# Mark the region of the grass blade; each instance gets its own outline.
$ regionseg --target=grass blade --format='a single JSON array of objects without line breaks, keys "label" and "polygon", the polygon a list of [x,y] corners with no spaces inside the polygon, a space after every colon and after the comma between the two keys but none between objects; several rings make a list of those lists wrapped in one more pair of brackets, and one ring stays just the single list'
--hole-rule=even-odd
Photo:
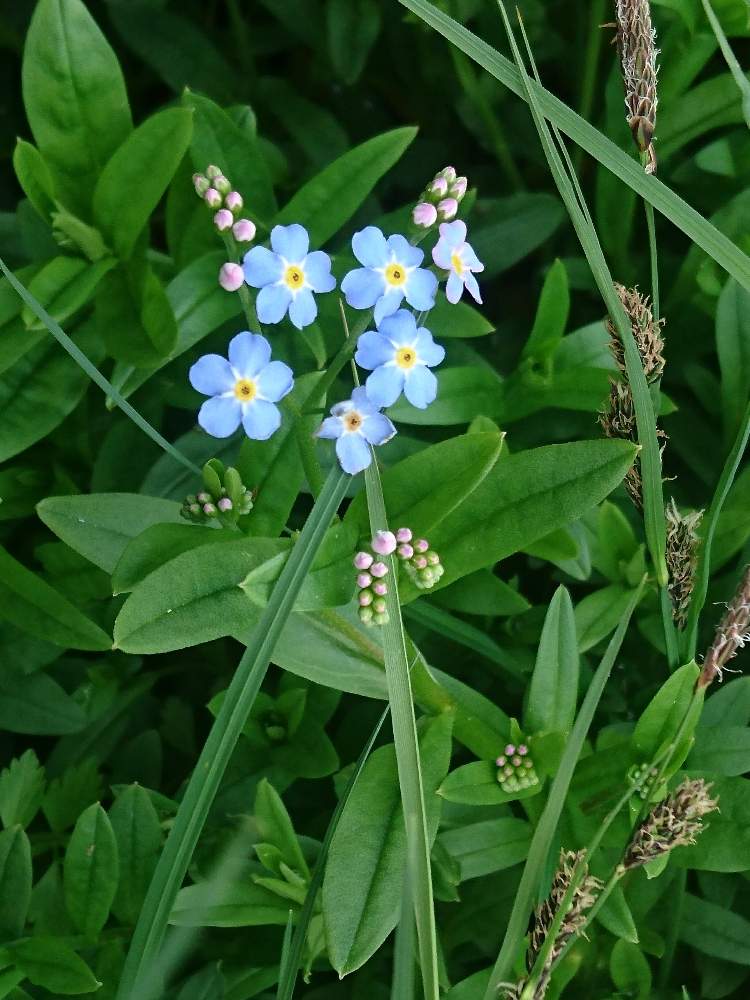
[{"label": "grass blade", "polygon": [[[530,84],[543,115],[604,166],[664,215],[741,284],[750,291],[750,258],[679,196],[655,177],[646,175],[641,166],[593,126],[544,88],[530,80]],[[520,72],[510,61],[427,0],[399,0],[402,4],[460,49],[518,96],[527,100]]]},{"label": "grass blade", "polygon": [[623,641],[633,612],[640,600],[645,579],[636,590],[618,626],[596,671],[579,710],[559,766],[551,785],[547,801],[535,830],[500,952],[492,972],[484,1000],[495,1000],[501,983],[511,978],[513,964],[527,930],[528,921],[544,877],[546,862],[572,777],[584,742],[600,699]]},{"label": "grass blade", "polygon": [[169,442],[140,414],[124,398],[99,371],[35,298],[5,265],[4,261],[0,258],[0,268],[10,284],[55,339],[100,389],[153,441],[178,462],[200,477],[201,471],[198,467]]},{"label": "grass blade", "polygon": [[743,114],[748,127],[750,129],[750,83],[744,73],[732,49],[709,0],[702,0],[704,10],[732,76],[741,94]]},{"label": "grass blade", "polygon": [[143,984],[157,958],[174,900],[183,879],[222,777],[266,672],[277,640],[329,525],[346,491],[350,478],[335,466],[329,475],[319,496],[272,592],[265,610],[251,636],[190,779],[150,885],[135,930],[117,994],[118,1000],[142,1000],[144,993]]}]

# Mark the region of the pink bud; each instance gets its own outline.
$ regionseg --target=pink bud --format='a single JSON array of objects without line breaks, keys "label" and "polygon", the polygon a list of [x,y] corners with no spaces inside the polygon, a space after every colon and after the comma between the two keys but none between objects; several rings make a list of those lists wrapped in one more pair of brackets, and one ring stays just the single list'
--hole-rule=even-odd
[{"label": "pink bud", "polygon": [[411,529],[406,527],[402,527],[397,530],[396,535],[397,540],[399,543],[410,542],[413,536]]},{"label": "pink bud", "polygon": [[373,577],[380,578],[385,577],[388,573],[388,569],[387,565],[381,562],[374,562],[370,568],[370,571]]},{"label": "pink bud", "polygon": [[506,755],[510,756],[514,754],[516,749],[514,744],[509,744],[505,746],[505,751],[504,751]]},{"label": "pink bud", "polygon": [[515,767],[519,767],[521,764],[521,758],[518,756],[514,756],[512,759],[512,763]]},{"label": "pink bud", "polygon": [[213,216],[213,221],[215,226],[219,232],[225,231],[231,227],[233,223],[233,217],[231,212],[225,209],[221,209]]},{"label": "pink bud", "polygon": [[522,744],[518,746],[517,751],[519,755],[523,756],[527,754],[528,752],[528,748],[526,745]]},{"label": "pink bud", "polygon": [[354,558],[354,567],[361,570],[369,569],[373,562],[373,556],[369,553],[362,551],[356,554]]},{"label": "pink bud", "polygon": [[357,577],[357,586],[362,589],[369,587],[372,583],[372,576],[366,572],[361,572]]},{"label": "pink bud", "polygon": [[428,190],[433,194],[440,196],[447,194],[448,190],[448,182],[443,176],[437,176],[431,183]]},{"label": "pink bud", "polygon": [[429,542],[425,539],[419,539],[414,543],[414,547],[416,551],[422,553],[426,552],[429,548]]},{"label": "pink bud", "polygon": [[397,555],[403,559],[411,559],[414,554],[414,551],[411,545],[407,544],[400,544],[397,550]]},{"label": "pink bud", "polygon": [[381,555],[388,555],[395,551],[397,543],[395,535],[389,531],[378,531],[372,540],[371,544],[372,550]]},{"label": "pink bud", "polygon": [[385,596],[388,591],[387,585],[384,581],[380,580],[374,583],[372,588],[375,594],[379,596]]},{"label": "pink bud", "polygon": [[447,221],[454,218],[458,210],[458,202],[455,198],[449,197],[440,201],[437,207],[440,218]]},{"label": "pink bud", "polygon": [[499,767],[503,767],[506,763],[506,757],[504,756],[499,756],[496,760],[496,765]]},{"label": "pink bud", "polygon": [[450,193],[459,200],[464,197],[467,187],[468,182],[466,176],[459,176],[451,186]]},{"label": "pink bud", "polygon": [[256,226],[251,220],[242,218],[233,224],[233,235],[238,242],[249,242],[254,239],[256,232]]},{"label": "pink bud", "polygon": [[203,196],[205,201],[209,208],[217,209],[221,206],[222,200],[222,196],[216,188],[210,187],[205,192]]},{"label": "pink bud", "polygon": [[236,263],[228,262],[221,266],[219,274],[219,282],[222,288],[231,292],[237,291],[241,287],[244,282],[244,273],[242,267]]},{"label": "pink bud", "polygon": [[215,506],[211,503],[205,503],[203,506],[203,510],[204,514],[209,515],[213,515],[216,511]]},{"label": "pink bud", "polygon": [[242,209],[244,204],[242,197],[237,191],[230,190],[226,195],[224,202],[226,208],[233,212],[236,212]]},{"label": "pink bud", "polygon": [[213,179],[217,177],[222,176],[222,171],[218,166],[211,164],[206,169],[206,175],[209,179]]},{"label": "pink bud", "polygon": [[367,606],[371,604],[373,600],[373,593],[369,590],[364,590],[359,593],[358,600],[360,606],[363,607]]},{"label": "pink bud", "polygon": [[223,512],[226,512],[233,509],[233,505],[231,499],[224,497],[219,500],[217,505],[219,510]]},{"label": "pink bud", "polygon": [[434,205],[427,202],[420,202],[414,208],[412,214],[412,218],[415,225],[426,228],[431,227],[437,220],[437,211]]},{"label": "pink bud", "polygon": [[454,166],[448,166],[439,172],[441,173],[438,176],[445,178],[449,184],[454,182],[456,179],[456,172]]},{"label": "pink bud", "polygon": [[211,494],[205,491],[198,494],[197,497],[198,502],[202,504],[205,503],[211,502],[212,498]]}]

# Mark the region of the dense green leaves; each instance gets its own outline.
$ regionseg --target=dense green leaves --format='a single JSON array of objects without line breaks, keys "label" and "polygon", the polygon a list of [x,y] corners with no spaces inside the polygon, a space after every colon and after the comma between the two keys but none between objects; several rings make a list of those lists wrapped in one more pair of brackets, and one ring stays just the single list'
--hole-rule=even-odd
[{"label": "dense green leaves", "polygon": [[0,833],[0,933],[3,937],[10,938],[20,937],[24,925],[31,896],[32,874],[31,849],[27,835],[20,826],[14,826]]}]

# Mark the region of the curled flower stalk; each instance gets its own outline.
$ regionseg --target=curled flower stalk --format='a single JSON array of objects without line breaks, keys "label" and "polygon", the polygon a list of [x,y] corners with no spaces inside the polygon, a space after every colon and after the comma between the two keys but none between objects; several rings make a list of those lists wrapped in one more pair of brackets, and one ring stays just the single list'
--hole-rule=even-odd
[{"label": "curled flower stalk", "polygon": [[658,76],[656,34],[652,24],[649,0],[616,0],[617,44],[621,62],[625,91],[625,102],[627,113],[627,122],[636,145],[646,161],[645,169],[650,175],[656,171],[657,161],[654,146],[658,100],[657,80]]},{"label": "curled flower stalk", "polygon": [[735,657],[740,649],[750,642],[750,565],[745,570],[739,586],[716,631],[714,639],[705,657],[702,671],[697,683],[698,688],[708,687],[717,676],[721,681],[723,671],[731,659]]}]

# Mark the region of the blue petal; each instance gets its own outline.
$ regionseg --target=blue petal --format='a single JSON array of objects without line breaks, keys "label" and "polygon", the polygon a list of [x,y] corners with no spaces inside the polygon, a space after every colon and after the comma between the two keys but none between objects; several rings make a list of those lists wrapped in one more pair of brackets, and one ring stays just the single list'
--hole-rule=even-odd
[{"label": "blue petal", "polygon": [[230,436],[240,426],[242,406],[235,397],[216,397],[206,400],[202,405],[198,415],[198,423],[206,432],[215,437],[222,438]]},{"label": "blue petal", "polygon": [[473,274],[469,272],[464,275],[465,284],[467,289],[477,303],[482,305],[482,299],[478,283]]},{"label": "blue petal", "polygon": [[462,220],[456,220],[449,223],[442,223],[439,228],[440,237],[445,240],[449,247],[454,248],[458,248],[465,242],[467,230],[466,225]]},{"label": "blue petal", "polygon": [[240,378],[254,378],[262,368],[268,364],[271,356],[271,346],[267,339],[261,335],[248,332],[240,332],[230,342],[228,351],[229,361],[237,372]]},{"label": "blue petal", "polygon": [[316,251],[307,255],[303,267],[306,279],[315,292],[329,292],[336,286],[336,280],[331,273],[331,260],[328,254],[321,251]]},{"label": "blue petal", "polygon": [[379,332],[385,336],[395,347],[409,346],[415,343],[417,338],[416,320],[412,313],[404,309],[400,309],[393,314],[384,318],[379,327]]},{"label": "blue petal", "polygon": [[444,360],[445,354],[444,348],[440,345],[434,342],[432,335],[426,328],[419,328],[415,344],[419,360],[424,364],[430,367],[438,365]]},{"label": "blue petal", "polygon": [[372,457],[370,449],[363,436],[357,433],[347,433],[339,437],[336,443],[336,452],[342,469],[349,474],[354,475],[370,466]]},{"label": "blue petal", "polygon": [[279,401],[290,392],[294,384],[293,370],[283,362],[277,360],[269,363],[258,373],[256,381],[257,388],[261,398],[275,403]]},{"label": "blue petal", "polygon": [[194,363],[189,371],[189,381],[195,390],[209,396],[218,396],[233,389],[235,381],[229,362],[224,358],[216,354],[209,354],[203,356]]},{"label": "blue petal", "polygon": [[302,289],[293,296],[289,309],[289,316],[295,327],[300,330],[314,322],[317,315],[317,305],[315,301],[313,293],[310,289]]},{"label": "blue petal", "polygon": [[423,251],[417,247],[411,245],[404,236],[397,234],[389,237],[387,241],[387,245],[391,256],[397,261],[408,267],[415,267],[422,263],[424,256]]},{"label": "blue petal", "polygon": [[364,416],[378,412],[377,406],[373,404],[368,395],[365,387],[359,386],[352,391],[351,400],[351,404]]},{"label": "blue petal", "polygon": [[395,313],[403,301],[404,291],[402,287],[397,287],[390,290],[380,297],[375,304],[374,317],[376,325],[380,326],[384,318]]},{"label": "blue petal", "polygon": [[374,406],[379,408],[391,406],[400,396],[404,386],[404,375],[403,370],[394,365],[390,366],[382,366],[375,369],[366,381],[365,386],[369,400]]},{"label": "blue petal", "polygon": [[352,240],[352,249],[357,260],[367,267],[383,267],[388,261],[388,248],[384,235],[380,229],[374,226],[369,226],[364,229],[355,233]]},{"label": "blue petal", "polygon": [[377,446],[385,443],[391,439],[396,433],[396,428],[390,419],[383,414],[377,413],[366,418],[363,423],[362,428],[362,432],[365,438],[369,443]]},{"label": "blue petal", "polygon": [[425,409],[437,396],[437,378],[425,365],[416,365],[409,373],[405,382],[404,393],[408,401],[414,406],[420,409]]},{"label": "blue petal", "polygon": [[446,297],[450,303],[455,304],[459,301],[463,293],[464,283],[464,277],[460,276],[453,270],[449,276],[446,285]]},{"label": "blue petal", "polygon": [[425,269],[419,269],[409,274],[405,288],[406,299],[411,306],[418,310],[429,310],[434,306],[435,296],[438,286],[438,279],[434,273]]},{"label": "blue petal", "polygon": [[354,308],[361,309],[371,308],[383,293],[384,287],[384,281],[381,275],[368,268],[359,268],[351,271],[345,276],[341,284],[341,289],[345,296],[348,304]]},{"label": "blue petal", "polygon": [[324,419],[320,426],[315,433],[316,437],[328,439],[337,439],[343,434],[343,423],[339,417],[332,416]]},{"label": "blue petal", "polygon": [[360,336],[357,343],[357,349],[355,355],[355,361],[361,367],[371,371],[383,364],[394,359],[394,349],[388,338],[384,336],[381,332],[367,331]]},{"label": "blue petal", "polygon": [[441,237],[438,241],[432,252],[433,260],[437,266],[445,270],[451,270],[452,266],[451,258],[453,250],[445,239]]},{"label": "blue petal", "polygon": [[274,251],[291,263],[300,263],[308,253],[309,247],[309,236],[305,228],[299,224],[292,224],[288,226],[275,226],[271,232],[271,245]]},{"label": "blue petal", "polygon": [[253,287],[261,288],[280,279],[283,271],[283,264],[279,256],[263,246],[254,246],[245,256],[243,262],[243,269],[246,283]]},{"label": "blue petal", "polygon": [[462,259],[465,265],[475,272],[480,272],[484,270],[484,265],[479,259],[470,244],[466,243],[461,252]]},{"label": "blue petal", "polygon": [[273,403],[257,398],[250,403],[245,405],[242,417],[242,423],[247,436],[254,440],[267,440],[279,428],[281,421],[281,415],[279,410]]},{"label": "blue petal", "polygon": [[259,322],[272,324],[280,322],[286,313],[292,298],[292,293],[286,286],[276,284],[263,287],[257,296],[256,307]]}]

